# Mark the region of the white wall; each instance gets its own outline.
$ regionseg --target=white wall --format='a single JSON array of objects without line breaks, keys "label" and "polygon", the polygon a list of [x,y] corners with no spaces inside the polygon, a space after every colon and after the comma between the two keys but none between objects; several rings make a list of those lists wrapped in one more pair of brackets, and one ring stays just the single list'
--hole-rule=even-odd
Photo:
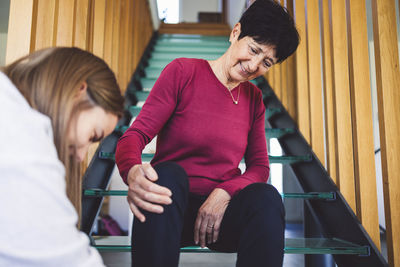
[{"label": "white wall", "polygon": [[246,0],[227,0],[227,21],[231,28],[235,27],[234,26],[239,20],[245,9],[245,6]]},{"label": "white wall", "polygon": [[151,12],[152,20],[154,28],[154,31],[156,31],[158,30],[160,25],[160,21],[158,15],[157,1],[155,0],[149,0],[150,12]]},{"label": "white wall", "polygon": [[180,0],[180,21],[183,22],[198,22],[198,13],[199,11],[204,12],[222,12],[220,3],[219,5],[220,0],[200,0],[202,1],[196,0]]}]

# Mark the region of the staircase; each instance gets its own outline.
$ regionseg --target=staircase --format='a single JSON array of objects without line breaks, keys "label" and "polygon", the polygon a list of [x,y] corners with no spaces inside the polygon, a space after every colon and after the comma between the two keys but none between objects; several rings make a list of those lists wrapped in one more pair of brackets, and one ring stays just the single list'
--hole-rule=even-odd
[{"label": "staircase", "polygon": [[[265,79],[261,77],[252,81],[262,90],[266,107],[266,139],[277,138],[284,152],[284,156],[269,156],[270,163],[283,164],[288,167],[298,181],[303,192],[282,192],[283,199],[302,199],[304,207],[304,237],[294,238],[287,237],[285,243],[285,254],[305,254],[305,266],[333,266],[332,258],[338,266],[388,266],[386,262],[363,228],[324,168],[320,163],[288,114],[277,98]],[[130,252],[130,237],[124,236],[92,236],[92,228],[105,196],[127,196],[127,191],[108,190],[111,174],[115,166],[114,154],[116,145],[119,138],[129,126],[131,120],[138,115],[144,102],[161,71],[169,62],[178,57],[192,57],[210,60],[215,59],[222,55],[230,45],[226,36],[209,36],[174,34],[164,34],[154,36],[142,58],[141,62],[134,75],[126,93],[126,110],[125,115],[119,122],[114,132],[101,143],[85,174],[83,186],[84,190],[82,213],[82,230],[90,236],[92,243],[99,251]],[[210,249],[197,247],[184,247],[180,252],[211,253]],[[149,162],[154,154],[146,152],[142,157],[142,162]],[[327,265],[327,258],[323,255],[332,255],[331,262]]]}]

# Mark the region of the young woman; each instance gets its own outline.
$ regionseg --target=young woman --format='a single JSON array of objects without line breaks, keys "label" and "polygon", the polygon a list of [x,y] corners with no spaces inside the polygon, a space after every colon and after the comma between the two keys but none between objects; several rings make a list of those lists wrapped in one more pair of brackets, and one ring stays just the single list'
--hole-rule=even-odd
[{"label": "young woman", "polygon": [[104,61],[93,55],[77,48],[47,48],[22,58],[0,70],[0,180],[0,266],[103,266],[101,258],[96,250],[90,247],[88,238],[76,228],[78,217],[74,206],[79,207],[81,191],[81,181],[78,163],[83,160],[90,144],[98,141],[112,132],[123,110],[123,98],[113,73]]},{"label": "young woman", "polygon": [[[299,38],[293,20],[283,7],[271,0],[257,0],[247,10],[231,32],[230,39],[231,45],[223,56],[214,61],[181,58],[173,61],[165,68],[153,88],[140,114],[118,143],[116,157],[119,170],[129,187],[128,202],[135,216],[132,241],[132,261],[134,267],[174,267],[178,266],[180,247],[197,244],[219,251],[238,252],[237,266],[282,266],[284,242],[284,210],[279,192],[266,183],[269,175],[269,166],[265,134],[265,111],[261,91],[249,81],[264,74],[275,64],[283,61],[297,49]],[[141,164],[141,153],[144,147],[156,135],[158,135],[156,154],[150,165]],[[242,174],[238,166],[244,156],[247,170]]]}]

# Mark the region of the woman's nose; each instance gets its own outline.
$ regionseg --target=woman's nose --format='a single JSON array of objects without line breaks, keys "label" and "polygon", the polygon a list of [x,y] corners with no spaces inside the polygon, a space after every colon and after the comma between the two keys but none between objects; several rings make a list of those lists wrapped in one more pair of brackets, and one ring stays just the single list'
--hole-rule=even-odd
[{"label": "woman's nose", "polygon": [[81,148],[80,148],[76,150],[76,154],[75,155],[78,162],[82,162],[84,160],[86,153],[87,155],[88,147],[86,146]]}]

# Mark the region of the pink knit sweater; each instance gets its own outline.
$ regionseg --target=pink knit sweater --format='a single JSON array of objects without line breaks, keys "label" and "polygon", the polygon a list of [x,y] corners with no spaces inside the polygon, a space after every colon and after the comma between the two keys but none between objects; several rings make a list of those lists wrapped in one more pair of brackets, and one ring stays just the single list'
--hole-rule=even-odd
[{"label": "pink knit sweater", "polygon": [[[141,153],[145,146],[158,134],[156,153],[151,163],[153,165],[165,161],[174,161],[183,167],[188,174],[190,187],[190,192],[200,195],[208,195],[215,188],[221,188],[225,190],[232,196],[251,183],[267,181],[269,174],[269,164],[267,152],[265,133],[265,109],[262,99],[261,91],[250,82],[244,82],[231,91],[236,101],[240,89],[239,104],[235,105],[227,88],[218,80],[207,61],[199,59],[191,59],[181,58],[173,61],[165,68],[152,89],[139,115],[118,142],[116,154],[116,161],[121,175],[126,183],[126,176],[133,165],[141,163]],[[247,170],[242,174],[238,166],[244,156]]]}]

